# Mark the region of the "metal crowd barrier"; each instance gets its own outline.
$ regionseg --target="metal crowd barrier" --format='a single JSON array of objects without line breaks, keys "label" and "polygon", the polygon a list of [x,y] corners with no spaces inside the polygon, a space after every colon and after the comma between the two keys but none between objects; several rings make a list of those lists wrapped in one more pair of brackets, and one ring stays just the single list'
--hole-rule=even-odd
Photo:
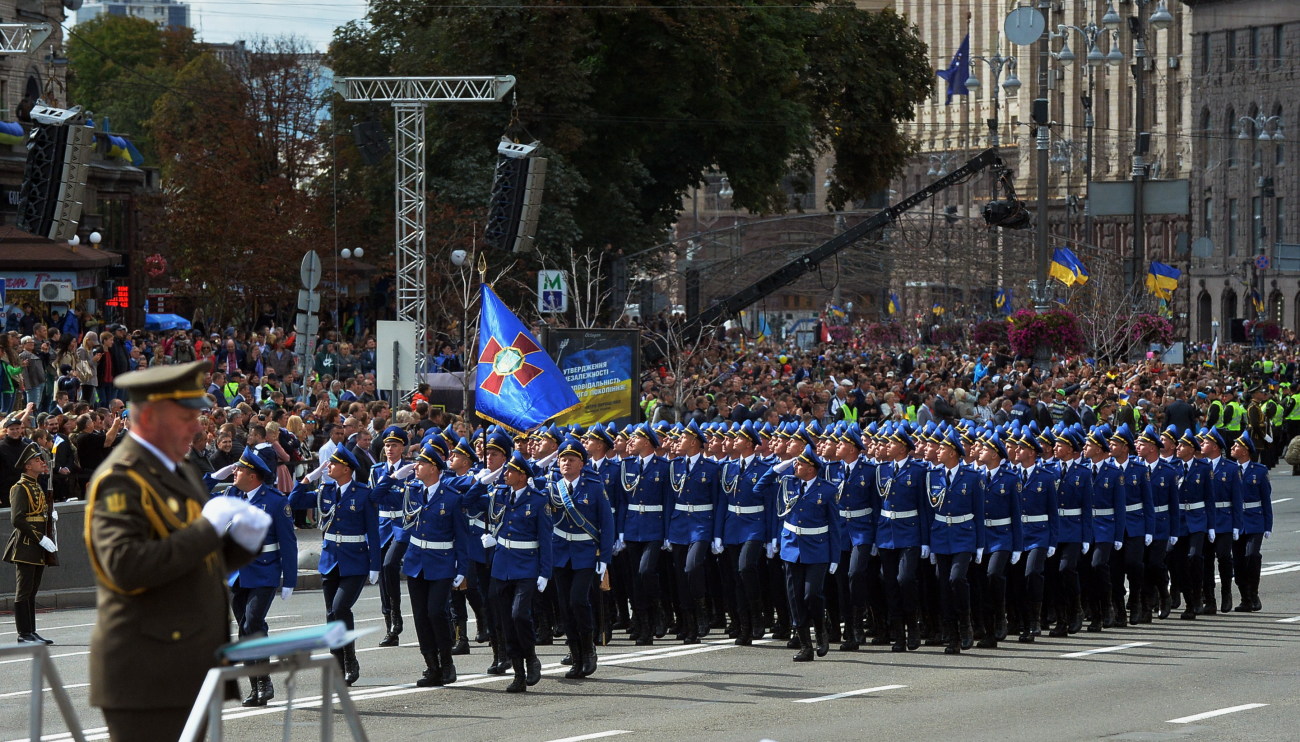
[{"label": "metal crowd barrier", "polygon": [[32,664],[30,679],[29,722],[29,740],[42,740],[43,716],[43,693],[47,677],[50,690],[71,736],[77,742],[85,742],[85,738],[78,718],[51,657],[47,645],[43,643],[25,643],[0,646],[0,658],[23,657],[30,657]]}]

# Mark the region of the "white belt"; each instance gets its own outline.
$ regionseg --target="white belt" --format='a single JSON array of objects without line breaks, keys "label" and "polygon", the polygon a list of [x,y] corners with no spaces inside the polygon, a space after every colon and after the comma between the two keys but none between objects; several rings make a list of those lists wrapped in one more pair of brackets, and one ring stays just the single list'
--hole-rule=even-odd
[{"label": "white belt", "polygon": [[689,504],[677,503],[675,506],[675,510],[684,511],[690,514],[698,512],[710,512],[713,508],[713,504],[699,504],[693,505]]},{"label": "white belt", "polygon": [[733,513],[739,515],[760,513],[764,511],[765,507],[763,505],[749,506],[729,505],[728,510]]},{"label": "white belt", "polygon": [[1159,505],[1154,507],[1154,512],[1160,513],[1169,511],[1169,505]]},{"label": "white belt", "polygon": [[829,530],[829,526],[824,526],[808,528],[802,528],[786,522],[782,525],[786,530],[798,535],[818,535],[827,533]]},{"label": "white belt", "polygon": [[887,519],[897,519],[914,517],[918,515],[918,510],[898,511],[883,510],[882,508],[881,516]]},{"label": "white belt", "polygon": [[538,549],[539,545],[538,541],[519,541],[503,538],[497,538],[497,544],[508,549],[516,549],[523,550]]},{"label": "white belt", "polygon": [[1096,508],[1092,511],[1094,516],[1114,516],[1114,509],[1110,508]]},{"label": "white belt", "polygon": [[554,535],[570,542],[581,541],[592,541],[593,537],[586,533],[572,533],[559,528],[554,528],[553,531]]},{"label": "white belt", "polygon": [[322,536],[324,540],[339,543],[361,543],[366,541],[366,535],[343,535],[332,533],[326,533]]},{"label": "white belt", "polygon": [[862,517],[872,514],[874,510],[873,508],[861,508],[863,509],[849,510],[840,510],[839,513],[842,518],[846,519],[850,519]]},{"label": "white belt", "polygon": [[1231,501],[1217,501],[1214,503],[1216,508],[1223,509],[1230,509],[1232,504]]},{"label": "white belt", "polygon": [[986,519],[984,522],[985,527],[993,527],[1008,526],[1012,523],[1010,518],[1003,518],[999,519]]},{"label": "white belt", "polygon": [[1202,501],[1196,501],[1198,502],[1183,503],[1180,505],[1181,509],[1186,510],[1190,510],[1201,509],[1205,507],[1205,503]]},{"label": "white belt", "polygon": [[267,544],[262,547],[261,551],[262,553],[275,552],[280,550],[280,545],[277,541],[277,543]]},{"label": "white belt", "polygon": [[1250,502],[1248,503],[1244,503],[1243,506],[1244,509],[1254,509],[1262,507],[1262,502]]},{"label": "white belt", "polygon": [[973,514],[969,514],[954,516],[935,514],[935,521],[950,525],[968,522],[974,519]]},{"label": "white belt", "polygon": [[403,511],[381,510],[378,513],[379,517],[392,519],[403,518],[405,514]]},{"label": "white belt", "polygon": [[486,524],[482,518],[475,518],[473,517],[468,519],[468,524],[476,527],[480,529],[486,530]]},{"label": "white belt", "polygon": [[450,541],[427,541],[419,538],[411,537],[410,541],[413,546],[428,550],[437,550],[442,551],[454,549],[454,543]]},{"label": "white belt", "polygon": [[1035,523],[1048,522],[1049,516],[1045,514],[1040,515],[1023,515],[1021,519],[1023,523]]},{"label": "white belt", "polygon": [[659,505],[649,505],[629,504],[628,507],[631,511],[640,513],[661,512],[663,511],[663,506]]},{"label": "white belt", "polygon": [[1145,505],[1142,503],[1137,503],[1133,504],[1128,504],[1124,507],[1126,512],[1133,512],[1141,510]]},{"label": "white belt", "polygon": [[1078,508],[1063,508],[1058,510],[1058,515],[1061,517],[1076,517],[1082,515],[1082,509]]}]

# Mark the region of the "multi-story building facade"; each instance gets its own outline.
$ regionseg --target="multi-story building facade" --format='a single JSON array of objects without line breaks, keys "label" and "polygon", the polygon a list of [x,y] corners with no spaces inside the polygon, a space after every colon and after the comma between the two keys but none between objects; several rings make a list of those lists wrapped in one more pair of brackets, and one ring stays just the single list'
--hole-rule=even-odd
[{"label": "multi-story building facade", "polygon": [[117,15],[139,17],[166,28],[191,28],[189,4],[173,0],[110,0],[103,2],[88,2],[77,11],[77,22],[81,23],[103,15]]}]

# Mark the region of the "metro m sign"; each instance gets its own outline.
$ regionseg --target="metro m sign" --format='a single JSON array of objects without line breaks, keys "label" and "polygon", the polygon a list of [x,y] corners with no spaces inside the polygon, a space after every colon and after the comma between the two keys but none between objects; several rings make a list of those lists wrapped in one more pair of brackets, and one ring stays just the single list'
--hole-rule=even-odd
[{"label": "metro m sign", "polygon": [[540,270],[538,274],[538,313],[567,313],[568,305],[567,284],[564,272],[559,270]]}]

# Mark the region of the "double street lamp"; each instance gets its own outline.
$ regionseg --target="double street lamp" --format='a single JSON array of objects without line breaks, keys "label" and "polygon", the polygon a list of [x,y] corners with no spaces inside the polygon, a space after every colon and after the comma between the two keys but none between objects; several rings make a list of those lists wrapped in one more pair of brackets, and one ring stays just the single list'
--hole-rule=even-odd
[{"label": "double street lamp", "polygon": [[[1000,146],[999,137],[999,98],[996,91],[1004,71],[1007,75],[1006,80],[1001,82],[1002,89],[1008,99],[1016,96],[1022,84],[1016,73],[1017,63],[1015,57],[1003,57],[1000,52],[991,57],[972,55],[971,59],[982,62],[989,67],[993,82],[993,116],[988,121],[990,135],[990,146],[995,148]],[[963,83],[967,92],[977,92],[982,83],[972,70],[969,77]]]},{"label": "double street lamp", "polygon": [[[1253,249],[1256,255],[1253,261],[1254,275],[1252,286],[1257,293],[1262,304],[1264,291],[1264,273],[1269,263],[1266,257],[1268,252],[1266,242],[1267,230],[1265,226],[1266,201],[1274,195],[1274,179],[1264,175],[1263,165],[1264,159],[1261,155],[1259,162],[1261,169],[1257,181],[1258,192],[1256,208],[1252,209],[1254,222],[1253,227]],[[1239,116],[1237,139],[1279,143],[1284,140],[1281,115],[1258,115],[1256,116]],[[1263,319],[1264,312],[1259,312],[1256,319]],[[1257,133],[1252,138],[1252,131]]]}]

